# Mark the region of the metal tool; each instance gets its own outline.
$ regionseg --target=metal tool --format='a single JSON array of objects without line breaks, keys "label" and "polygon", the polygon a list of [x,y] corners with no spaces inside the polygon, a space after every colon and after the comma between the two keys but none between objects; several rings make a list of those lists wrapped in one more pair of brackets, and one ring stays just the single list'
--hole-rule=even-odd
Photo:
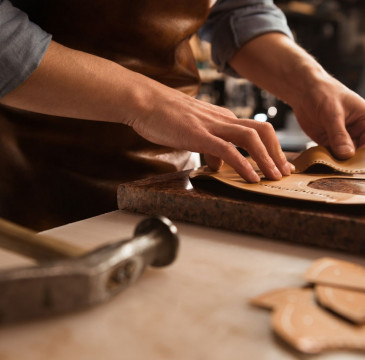
[{"label": "metal tool", "polygon": [[39,235],[4,220],[0,220],[0,246],[34,258],[41,262],[40,266],[36,266],[0,271],[0,323],[4,323],[64,313],[77,310],[101,303],[130,285],[139,277],[148,265],[156,267],[166,266],[173,262],[176,257],[178,248],[178,240],[177,229],[169,219],[162,217],[157,217],[144,220],[138,224],[132,238],[103,246],[93,251],[85,253],[82,249],[58,240]]}]

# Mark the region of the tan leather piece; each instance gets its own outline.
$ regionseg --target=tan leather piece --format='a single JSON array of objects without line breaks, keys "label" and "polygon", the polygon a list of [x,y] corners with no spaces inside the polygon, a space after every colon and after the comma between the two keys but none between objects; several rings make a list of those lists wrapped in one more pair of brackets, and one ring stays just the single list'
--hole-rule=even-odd
[{"label": "tan leather piece", "polygon": [[261,307],[266,309],[273,310],[285,304],[297,304],[304,303],[306,304],[314,301],[313,288],[282,288],[280,289],[276,289],[256,297],[250,300],[250,304],[254,306]]},{"label": "tan leather piece", "polygon": [[331,258],[321,258],[313,263],[307,270],[303,277],[308,281],[315,284],[315,289],[316,297],[320,303],[322,305],[341,315],[349,320],[359,324],[365,323],[365,267],[353,263]]},{"label": "tan leather piece", "polygon": [[305,171],[313,165],[317,164],[324,165],[342,173],[348,173],[352,174],[359,173],[365,173],[365,148],[358,149],[355,155],[351,158],[347,160],[339,160],[333,157],[331,153],[323,146],[316,146],[311,148],[310,148],[302,153],[292,162],[295,166],[296,170],[295,171],[296,173],[300,173]]},{"label": "tan leather piece", "polygon": [[[271,310],[271,325],[274,331],[284,340],[296,349],[302,352],[312,354],[330,350],[346,349],[357,350],[365,350],[365,301],[364,274],[365,268],[356,264],[331,258],[323,258],[318,260],[309,268],[304,277],[311,282],[316,282],[315,287],[285,288],[270,291],[251,300],[249,304]],[[330,283],[334,286],[320,285],[316,283]],[[357,287],[357,290],[351,290],[347,287]]]},{"label": "tan leather piece", "polygon": [[281,180],[277,181],[266,180],[260,171],[257,171],[261,178],[261,182],[253,184],[248,183],[244,180],[228,165],[224,164],[220,170],[216,172],[212,171],[207,167],[203,167],[191,173],[190,178],[214,179],[238,189],[267,195],[308,201],[323,202],[331,204],[365,204],[365,196],[347,193],[316,189],[309,186],[313,182],[324,179],[358,179],[365,180],[365,174],[360,173],[364,169],[356,167],[363,165],[365,149],[357,152],[355,159],[351,159],[347,161],[341,162],[341,166],[331,160],[326,153],[319,148],[313,150],[308,150],[301,155],[298,164],[306,168],[315,160],[319,163],[329,165],[333,168],[346,170],[347,174],[342,175],[336,174],[320,174],[298,173],[283,177]]},{"label": "tan leather piece", "polygon": [[[212,171],[207,167],[203,167],[191,173],[189,178],[214,179],[238,189],[273,196],[289,198],[293,199],[338,204],[365,204],[365,196],[314,189],[308,186],[312,182],[317,180],[329,178],[348,179],[353,179],[353,176],[343,175],[295,174],[285,177],[278,181],[272,181],[263,179],[258,183],[254,184],[248,183],[244,180],[230,167],[225,163],[222,168],[217,172]],[[365,175],[355,177],[358,179],[365,179]]]},{"label": "tan leather piece", "polygon": [[307,353],[319,353],[326,350],[348,349],[365,350],[365,326],[354,326],[346,322],[318,306],[313,303],[301,303],[299,304],[285,304],[276,309],[273,313],[271,319],[271,323],[276,333],[295,348],[300,351]]},{"label": "tan leather piece", "polygon": [[318,305],[314,300],[313,288],[284,288],[271,291],[255,298],[250,301],[252,305],[272,310],[271,321],[271,325],[274,331],[288,343],[296,349],[305,353],[318,353],[326,350],[341,349],[357,349],[361,350],[365,349],[365,326],[355,326],[337,317]]},{"label": "tan leather piece", "polygon": [[365,291],[365,267],[349,262],[332,258],[322,258],[315,261],[310,268],[309,267],[304,275],[304,279],[309,282],[317,284],[331,285],[332,286],[352,289],[357,290]]},{"label": "tan leather piece", "polygon": [[365,291],[359,291],[346,289],[337,287],[320,285],[315,285],[315,294],[317,299],[321,305],[325,307],[330,309],[336,313],[357,324],[365,324]]}]

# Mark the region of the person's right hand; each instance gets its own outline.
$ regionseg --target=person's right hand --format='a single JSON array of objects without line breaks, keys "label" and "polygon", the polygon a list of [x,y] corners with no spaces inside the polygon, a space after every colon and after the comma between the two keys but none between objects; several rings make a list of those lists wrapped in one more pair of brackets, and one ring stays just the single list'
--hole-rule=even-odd
[{"label": "person's right hand", "polygon": [[248,182],[258,182],[259,178],[247,160],[237,150],[233,144],[245,149],[252,157],[267,178],[275,180],[290,174],[290,166],[284,155],[271,125],[266,123],[259,123],[253,120],[237,119],[229,110],[199,101],[191,97],[105,59],[65,47],[52,41],[39,66],[25,82],[0,100],[3,104],[35,112],[72,118],[114,122],[129,125],[144,138],[158,144],[205,154],[208,165],[213,169],[218,169],[222,160],[230,165]]},{"label": "person's right hand", "polygon": [[[271,124],[258,122],[254,120],[244,119],[238,119],[230,110],[197,100],[178,91],[157,83],[155,83],[147,96],[147,100],[151,95],[151,101],[146,101],[147,106],[143,105],[143,111],[128,124],[139,134],[150,141],[158,144],[205,154],[205,159],[209,167],[215,170],[219,169],[223,161],[232,167],[248,182],[257,182],[261,180],[247,159],[241,155],[234,145],[242,148],[248,152],[266,177],[273,180],[278,180],[284,175],[290,175],[292,167],[287,161]],[[145,85],[151,85],[148,79]]]}]

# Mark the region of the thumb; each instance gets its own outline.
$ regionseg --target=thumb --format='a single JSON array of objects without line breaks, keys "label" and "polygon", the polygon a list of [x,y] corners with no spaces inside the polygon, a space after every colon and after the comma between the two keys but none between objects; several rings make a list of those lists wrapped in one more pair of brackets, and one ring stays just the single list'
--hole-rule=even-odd
[{"label": "thumb", "polygon": [[339,159],[343,159],[343,160],[347,159],[351,157],[355,154],[355,147],[353,142],[348,132],[347,131],[342,117],[336,117],[333,122],[329,123],[327,128],[327,132],[329,144],[332,151],[335,156]]}]

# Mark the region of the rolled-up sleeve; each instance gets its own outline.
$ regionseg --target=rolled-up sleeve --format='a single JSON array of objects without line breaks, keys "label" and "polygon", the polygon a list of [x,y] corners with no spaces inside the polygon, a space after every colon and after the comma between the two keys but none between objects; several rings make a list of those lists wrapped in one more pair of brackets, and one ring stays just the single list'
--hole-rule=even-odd
[{"label": "rolled-up sleeve", "polygon": [[232,57],[245,43],[254,38],[265,33],[272,32],[280,32],[293,39],[292,34],[287,24],[285,16],[279,8],[275,6],[272,0],[218,0],[212,9],[210,14],[207,20],[199,32],[199,36],[204,40],[211,42],[212,48],[212,58],[219,70],[233,76],[239,76],[230,66],[228,62]]},{"label": "rolled-up sleeve", "polygon": [[0,97],[4,96],[25,81],[38,66],[51,40],[51,35],[42,30],[39,26],[31,22],[26,14],[12,5],[10,1],[6,0],[0,0]]}]

